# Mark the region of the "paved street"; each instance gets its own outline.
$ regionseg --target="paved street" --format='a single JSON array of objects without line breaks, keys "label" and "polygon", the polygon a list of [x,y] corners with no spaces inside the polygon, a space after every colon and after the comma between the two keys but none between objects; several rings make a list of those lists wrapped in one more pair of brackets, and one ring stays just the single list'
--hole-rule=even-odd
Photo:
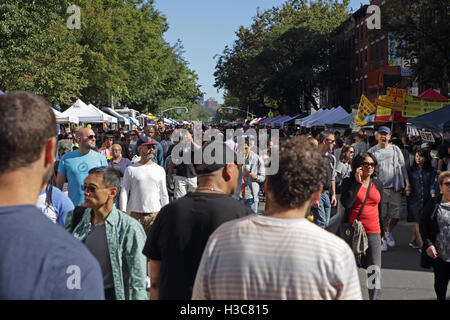
[{"label": "paved street", "polygon": [[[433,288],[434,276],[432,269],[427,269],[420,267],[420,255],[419,251],[408,246],[411,234],[413,224],[406,222],[406,209],[403,205],[401,220],[394,230],[393,234],[396,241],[396,247],[390,249],[386,252],[382,253],[382,277],[381,281],[382,291],[382,300],[436,300],[436,296]],[[360,268],[359,275],[364,300],[369,300],[366,282],[366,270]],[[264,208],[264,202],[260,202],[259,208],[259,212],[263,212]],[[447,291],[447,299],[450,299],[450,290]]]}]

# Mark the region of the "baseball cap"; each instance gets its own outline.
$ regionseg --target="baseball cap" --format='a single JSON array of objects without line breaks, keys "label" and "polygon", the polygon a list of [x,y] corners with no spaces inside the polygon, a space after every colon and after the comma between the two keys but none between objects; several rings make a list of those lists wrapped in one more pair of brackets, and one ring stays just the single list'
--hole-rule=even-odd
[{"label": "baseball cap", "polygon": [[149,137],[142,137],[138,139],[137,144],[136,142],[137,147],[149,145],[156,145],[159,143],[154,142],[153,143]]},{"label": "baseball cap", "polygon": [[[202,147],[202,164],[195,164],[193,160],[194,160],[194,152],[192,152],[192,162],[194,165],[197,174],[204,174],[212,172],[224,167],[228,163],[238,163],[237,153],[226,145],[224,142],[214,141],[207,144]],[[222,150],[222,157],[219,159],[215,159],[215,154],[216,150]],[[207,156],[211,156],[214,161],[209,164],[205,162],[205,153]]]},{"label": "baseball cap", "polygon": [[386,126],[382,126],[378,128],[378,133],[382,133],[391,134],[391,130],[387,127]]}]

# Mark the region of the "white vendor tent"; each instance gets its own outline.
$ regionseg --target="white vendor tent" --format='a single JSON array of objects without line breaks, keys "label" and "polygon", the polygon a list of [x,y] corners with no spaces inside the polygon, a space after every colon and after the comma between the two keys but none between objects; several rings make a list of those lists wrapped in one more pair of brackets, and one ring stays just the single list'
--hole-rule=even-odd
[{"label": "white vendor tent", "polygon": [[58,124],[69,123],[73,123],[78,124],[79,122],[79,118],[75,116],[69,115],[65,115],[62,113],[52,108],[53,111],[56,119],[56,123]]},{"label": "white vendor tent", "polygon": [[79,99],[71,107],[62,113],[63,115],[68,116],[74,116],[78,117],[80,122],[85,123],[117,123],[118,121],[117,119],[103,112],[91,104],[87,105]]}]

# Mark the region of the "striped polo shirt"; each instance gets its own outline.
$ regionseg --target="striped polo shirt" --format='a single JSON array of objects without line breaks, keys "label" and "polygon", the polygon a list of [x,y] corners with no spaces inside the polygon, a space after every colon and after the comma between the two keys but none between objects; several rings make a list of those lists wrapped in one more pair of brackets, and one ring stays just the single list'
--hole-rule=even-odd
[{"label": "striped polo shirt", "polygon": [[231,300],[271,300],[326,300],[343,299],[347,300],[362,299],[361,290],[354,256],[348,245],[341,239],[305,219],[281,219],[264,216],[249,216],[228,222],[222,225],[211,235],[204,251],[196,277],[192,299]]}]

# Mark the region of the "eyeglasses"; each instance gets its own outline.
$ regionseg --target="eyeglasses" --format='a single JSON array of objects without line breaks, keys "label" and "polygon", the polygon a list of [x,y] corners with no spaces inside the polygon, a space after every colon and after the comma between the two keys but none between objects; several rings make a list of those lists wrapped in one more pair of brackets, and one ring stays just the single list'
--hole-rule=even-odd
[{"label": "eyeglasses", "polygon": [[446,187],[450,187],[450,181],[448,181],[442,184],[446,186]]},{"label": "eyeglasses", "polygon": [[373,162],[363,162],[362,165],[367,168],[369,167],[369,166],[373,168],[375,167],[375,163]]},{"label": "eyeglasses", "polygon": [[112,149],[112,152],[118,152],[122,150],[119,149]]},{"label": "eyeglasses", "polygon": [[354,154],[354,151],[349,151],[349,153]]},{"label": "eyeglasses", "polygon": [[153,145],[148,145],[146,146],[148,150],[153,149],[155,149],[155,146]]},{"label": "eyeglasses", "polygon": [[335,143],[335,140],[331,139],[326,139],[327,143],[331,144]]},{"label": "eyeglasses", "polygon": [[73,137],[68,137],[69,140],[73,140]]},{"label": "eyeglasses", "polygon": [[91,140],[95,139],[95,135],[91,135],[87,136],[88,139]]},{"label": "eyeglasses", "polygon": [[129,135],[131,136],[135,136],[137,135],[133,133],[131,134]]}]

